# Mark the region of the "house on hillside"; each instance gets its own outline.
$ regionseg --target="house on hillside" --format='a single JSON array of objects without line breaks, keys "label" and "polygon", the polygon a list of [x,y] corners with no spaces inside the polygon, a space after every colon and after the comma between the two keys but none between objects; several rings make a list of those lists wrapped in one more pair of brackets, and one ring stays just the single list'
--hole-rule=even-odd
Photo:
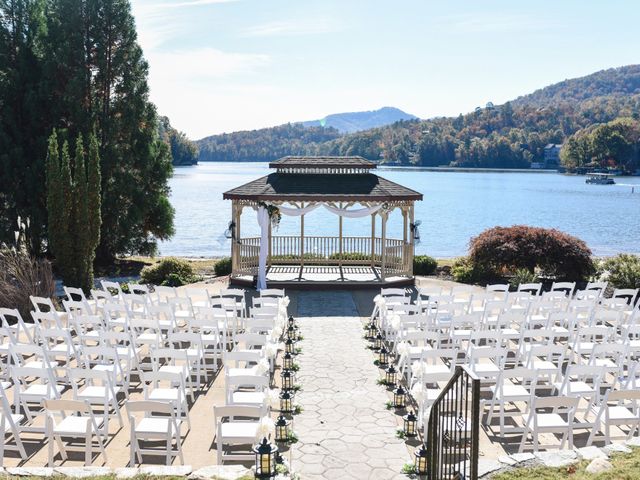
[{"label": "house on hillside", "polygon": [[555,169],[559,167],[560,163],[560,152],[562,145],[560,144],[549,144],[544,147],[544,169]]}]

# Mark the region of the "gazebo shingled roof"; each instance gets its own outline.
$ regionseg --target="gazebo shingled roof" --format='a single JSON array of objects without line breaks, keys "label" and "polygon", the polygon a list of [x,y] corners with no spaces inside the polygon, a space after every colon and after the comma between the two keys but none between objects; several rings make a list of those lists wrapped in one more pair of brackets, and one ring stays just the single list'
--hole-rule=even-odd
[{"label": "gazebo shingled roof", "polygon": [[332,156],[286,156],[268,164],[270,168],[347,168],[370,169],[376,168],[376,164],[360,156],[346,156],[342,157]]},{"label": "gazebo shingled roof", "polygon": [[408,201],[422,200],[422,194],[369,172],[370,169],[376,168],[376,164],[359,156],[340,157],[328,156],[287,156],[270,163],[270,168],[277,168],[276,172],[257,179],[228,191],[223,194],[223,199],[258,201],[356,201],[375,202]]},{"label": "gazebo shingled roof", "polygon": [[324,174],[293,174],[273,173],[223,193],[223,199],[230,199],[262,201],[267,200],[292,201],[395,201],[422,200],[423,194],[373,174],[352,174],[346,175]]}]

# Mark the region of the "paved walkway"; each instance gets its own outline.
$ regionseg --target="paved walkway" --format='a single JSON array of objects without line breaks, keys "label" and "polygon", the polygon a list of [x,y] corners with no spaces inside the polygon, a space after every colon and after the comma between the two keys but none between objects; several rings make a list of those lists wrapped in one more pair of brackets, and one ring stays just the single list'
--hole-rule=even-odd
[{"label": "paved walkway", "polygon": [[301,343],[303,354],[296,359],[300,366],[298,381],[303,387],[296,400],[303,408],[303,412],[294,419],[294,430],[300,439],[293,449],[292,467],[306,480],[323,479],[407,479],[400,472],[404,464],[412,460],[403,441],[396,438],[397,423],[393,413],[384,407],[389,398],[384,388],[376,384],[379,374],[364,340],[361,321],[351,293],[335,291],[328,294],[324,292],[299,292],[297,307],[299,322],[304,339]]}]

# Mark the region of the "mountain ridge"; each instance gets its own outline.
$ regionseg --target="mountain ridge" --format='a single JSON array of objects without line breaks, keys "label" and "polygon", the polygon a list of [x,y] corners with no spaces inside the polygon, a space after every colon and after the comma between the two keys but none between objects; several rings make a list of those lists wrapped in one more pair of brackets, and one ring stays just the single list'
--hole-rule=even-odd
[{"label": "mountain ridge", "polygon": [[548,143],[560,144],[578,131],[625,116],[640,118],[640,65],[629,65],[599,71],[589,75],[555,83],[500,105],[492,105],[455,117],[436,117],[425,120],[401,120],[392,124],[342,135],[337,129],[318,126],[305,127],[301,124],[288,124],[267,129],[208,137],[198,142],[201,161],[270,161],[286,155],[359,155],[374,161],[391,164],[426,166],[450,166],[490,168],[529,168],[533,162],[544,162],[544,148]]},{"label": "mountain ridge", "polygon": [[308,127],[311,126],[330,127],[335,128],[342,133],[350,133],[388,125],[403,120],[417,120],[417,117],[398,108],[389,106],[385,106],[376,110],[336,113],[328,115],[322,119],[299,122]]}]

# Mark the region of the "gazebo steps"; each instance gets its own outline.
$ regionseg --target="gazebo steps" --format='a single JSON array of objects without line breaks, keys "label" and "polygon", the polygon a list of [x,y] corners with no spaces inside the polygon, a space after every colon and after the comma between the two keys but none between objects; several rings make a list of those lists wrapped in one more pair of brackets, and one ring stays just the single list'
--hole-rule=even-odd
[{"label": "gazebo steps", "polygon": [[[370,267],[354,266],[271,266],[267,273],[268,288],[284,288],[300,290],[307,289],[367,289],[394,286],[402,287],[413,286],[415,282],[413,277],[399,276],[389,277],[382,281],[378,270]],[[248,287],[253,285],[254,279],[250,276],[238,276],[231,279],[233,285]]]}]

